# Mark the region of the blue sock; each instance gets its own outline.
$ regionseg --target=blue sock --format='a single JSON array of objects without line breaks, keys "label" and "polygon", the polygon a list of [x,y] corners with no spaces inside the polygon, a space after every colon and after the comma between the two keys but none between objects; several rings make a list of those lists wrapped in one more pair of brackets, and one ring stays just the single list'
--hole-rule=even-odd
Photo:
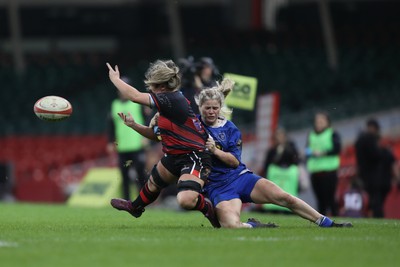
[{"label": "blue sock", "polygon": [[256,228],[258,225],[254,222],[248,222],[250,221],[246,222],[248,224],[252,226],[252,228]]},{"label": "blue sock", "polygon": [[321,217],[321,218],[317,220],[317,224],[321,227],[331,227],[333,223],[333,221],[329,218],[325,216]]}]

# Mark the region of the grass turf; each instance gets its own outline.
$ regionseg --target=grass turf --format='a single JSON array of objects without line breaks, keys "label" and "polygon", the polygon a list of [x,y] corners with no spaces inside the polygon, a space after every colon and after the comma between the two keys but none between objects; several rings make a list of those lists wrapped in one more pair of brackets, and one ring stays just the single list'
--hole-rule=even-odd
[{"label": "grass turf", "polygon": [[292,216],[243,213],[242,220],[255,216],[263,221],[273,221],[281,226],[277,229],[213,229],[199,212],[179,212],[148,209],[141,218],[135,219],[127,213],[115,211],[111,207],[98,209],[69,207],[61,205],[25,204],[10,204],[0,203],[0,265],[5,267],[24,266],[56,267],[101,266],[166,266],[231,266],[351,266],[400,266],[400,220],[351,219],[355,227],[348,229],[330,229],[320,228],[296,216]]}]

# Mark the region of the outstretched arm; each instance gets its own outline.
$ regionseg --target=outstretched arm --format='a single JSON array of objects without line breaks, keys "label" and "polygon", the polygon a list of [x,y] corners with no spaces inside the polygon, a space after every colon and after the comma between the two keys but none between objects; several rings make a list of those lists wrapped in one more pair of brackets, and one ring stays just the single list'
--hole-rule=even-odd
[{"label": "outstretched arm", "polygon": [[144,105],[151,106],[150,97],[151,96],[147,93],[143,93],[137,90],[137,89],[126,83],[122,80],[120,78],[120,74],[119,69],[117,65],[116,65],[114,70],[109,63],[106,63],[107,66],[109,70],[109,77],[111,81],[124,97],[136,103]]},{"label": "outstretched arm", "polygon": [[156,134],[154,133],[153,128],[153,127],[141,125],[141,124],[136,123],[131,114],[129,112],[126,116],[124,113],[118,113],[119,117],[123,120],[125,124],[143,136],[147,138],[155,141],[159,141]]}]

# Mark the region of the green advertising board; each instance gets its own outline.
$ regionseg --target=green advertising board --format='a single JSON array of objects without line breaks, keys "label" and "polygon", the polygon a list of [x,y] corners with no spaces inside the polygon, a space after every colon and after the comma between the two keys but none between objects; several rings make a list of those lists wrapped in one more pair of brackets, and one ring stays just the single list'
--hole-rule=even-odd
[{"label": "green advertising board", "polygon": [[242,109],[247,110],[253,110],[255,105],[255,101],[257,90],[257,85],[258,81],[257,78],[235,74],[229,73],[225,73],[223,77],[232,79],[235,83],[234,87],[231,93],[227,97],[225,102],[228,107],[233,107]]}]

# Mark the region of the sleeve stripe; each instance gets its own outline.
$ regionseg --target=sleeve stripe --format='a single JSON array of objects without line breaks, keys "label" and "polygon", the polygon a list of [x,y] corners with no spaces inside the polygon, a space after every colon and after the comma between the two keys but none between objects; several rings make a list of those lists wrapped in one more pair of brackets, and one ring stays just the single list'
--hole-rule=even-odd
[{"label": "sleeve stripe", "polygon": [[160,111],[160,107],[156,97],[154,93],[150,92],[150,96],[152,101],[156,106],[158,111]]}]

